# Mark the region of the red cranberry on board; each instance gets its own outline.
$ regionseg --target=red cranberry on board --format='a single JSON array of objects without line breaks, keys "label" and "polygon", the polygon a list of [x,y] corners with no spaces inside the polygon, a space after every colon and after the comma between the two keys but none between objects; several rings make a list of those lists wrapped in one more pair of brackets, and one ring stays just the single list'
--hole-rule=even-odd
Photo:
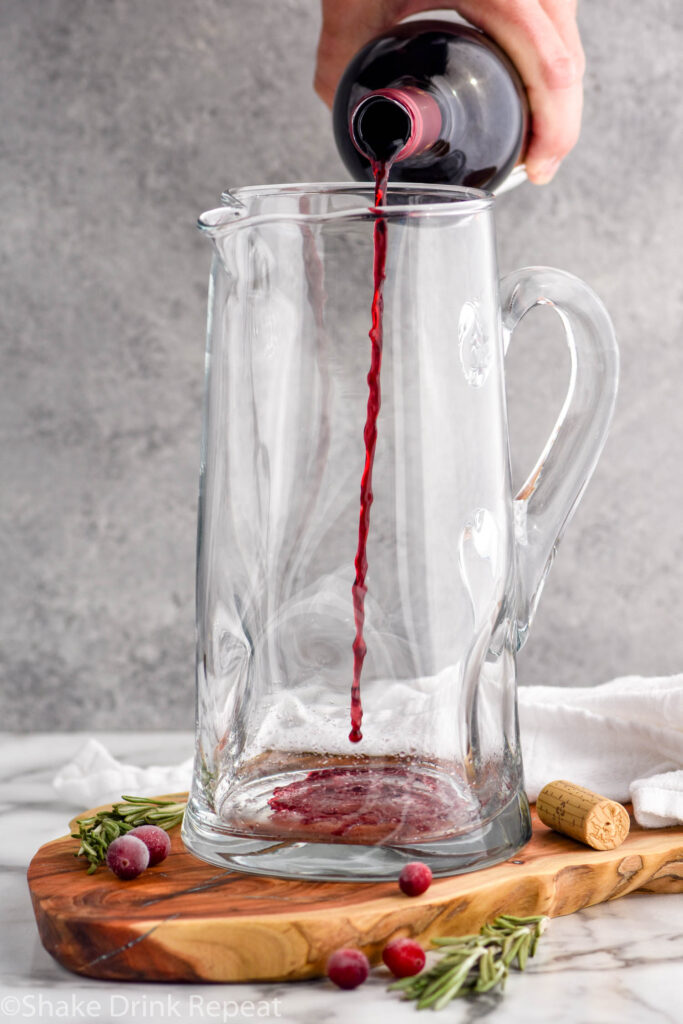
[{"label": "red cranberry on board", "polygon": [[432,881],[432,873],[429,867],[420,861],[407,863],[402,870],[399,877],[399,886],[404,893],[409,896],[417,896],[425,892],[429,887]]},{"label": "red cranberry on board", "polygon": [[341,948],[332,953],[327,962],[326,971],[327,975],[332,982],[340,988],[348,990],[356,988],[367,979],[369,971],[369,962],[366,956],[359,950],[347,948]]},{"label": "red cranberry on board", "polygon": [[154,825],[141,825],[130,830],[127,835],[133,836],[141,840],[145,845],[149,852],[149,866],[155,865],[164,860],[169,853],[171,848],[171,842],[168,833],[163,829]]},{"label": "red cranberry on board", "polygon": [[107,849],[106,862],[111,871],[121,879],[128,880],[135,878],[145,870],[149,863],[149,852],[147,846],[140,839],[128,834],[124,834],[113,840]]},{"label": "red cranberry on board", "polygon": [[409,938],[399,937],[389,942],[384,948],[382,955],[383,961],[395,977],[400,978],[416,975],[421,971],[425,964],[425,952],[417,942]]}]

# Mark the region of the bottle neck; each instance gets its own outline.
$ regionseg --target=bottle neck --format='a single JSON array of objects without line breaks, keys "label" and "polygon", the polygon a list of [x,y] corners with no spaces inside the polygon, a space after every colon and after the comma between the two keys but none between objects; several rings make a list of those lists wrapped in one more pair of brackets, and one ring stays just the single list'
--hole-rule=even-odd
[{"label": "bottle neck", "polygon": [[442,130],[442,114],[437,100],[427,92],[413,87],[380,89],[369,93],[361,99],[352,112],[349,126],[351,139],[360,153],[372,162],[400,161],[424,151],[433,145],[440,137]]}]

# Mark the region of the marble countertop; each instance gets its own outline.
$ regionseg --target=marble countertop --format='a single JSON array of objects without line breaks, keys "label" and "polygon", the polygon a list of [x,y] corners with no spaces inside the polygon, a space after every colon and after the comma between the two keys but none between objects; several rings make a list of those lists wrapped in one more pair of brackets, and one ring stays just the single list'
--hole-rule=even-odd
[{"label": "marble countertop", "polygon": [[[237,1021],[273,1019],[289,1024],[404,1023],[416,1020],[415,1006],[386,991],[388,974],[377,968],[362,988],[342,993],[325,980],[275,984],[175,985],[106,982],[83,978],[66,971],[45,952],[39,940],[25,878],[28,863],[40,844],[65,833],[74,808],[56,799],[51,783],[56,770],[75,755],[87,738],[82,734],[40,734],[21,736],[2,734],[0,738],[0,813],[3,819],[0,852],[0,1022],[28,1020],[97,1021]],[[451,1024],[469,1024],[485,1020],[495,1024],[677,1024],[681,1021],[682,901],[679,895],[632,895],[552,921],[525,973],[511,973],[505,993],[455,1001],[438,1016]],[[118,757],[135,764],[173,764],[190,755],[193,743],[188,733],[97,733],[97,737]]]}]

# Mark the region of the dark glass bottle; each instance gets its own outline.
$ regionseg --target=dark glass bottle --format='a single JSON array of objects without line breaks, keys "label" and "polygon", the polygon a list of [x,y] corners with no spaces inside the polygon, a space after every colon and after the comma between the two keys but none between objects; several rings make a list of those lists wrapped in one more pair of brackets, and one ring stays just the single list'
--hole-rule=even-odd
[{"label": "dark glass bottle", "polygon": [[350,62],[337,89],[333,111],[334,133],[340,154],[351,175],[358,180],[373,180],[372,162],[393,161],[391,180],[398,181],[456,184],[492,189],[500,185],[525,155],[529,125],[528,101],[521,78],[508,57],[488,36],[473,28],[449,21],[419,20],[401,24],[367,44]]}]

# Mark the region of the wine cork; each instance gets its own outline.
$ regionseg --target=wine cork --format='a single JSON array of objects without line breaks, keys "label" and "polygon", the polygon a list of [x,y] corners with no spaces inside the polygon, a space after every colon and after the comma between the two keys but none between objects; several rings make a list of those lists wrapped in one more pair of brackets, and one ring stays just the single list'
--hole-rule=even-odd
[{"label": "wine cork", "polygon": [[628,834],[630,826],[629,814],[622,805],[566,780],[557,780],[546,785],[539,794],[536,803],[537,814],[541,821],[554,830],[569,836],[597,850],[610,850],[620,845]]}]

